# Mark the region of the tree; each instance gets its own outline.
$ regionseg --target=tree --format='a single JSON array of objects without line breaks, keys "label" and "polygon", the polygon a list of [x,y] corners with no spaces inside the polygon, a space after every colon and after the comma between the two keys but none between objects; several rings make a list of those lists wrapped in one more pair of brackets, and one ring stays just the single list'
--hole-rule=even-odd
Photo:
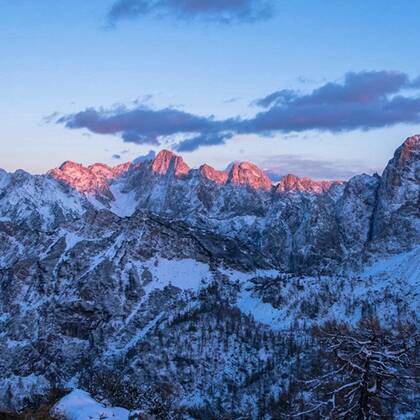
[{"label": "tree", "polygon": [[343,323],[329,322],[322,327],[314,329],[313,334],[319,341],[321,355],[319,368],[323,373],[312,379],[303,381],[303,386],[310,395],[306,400],[305,408],[294,416],[317,415],[322,418],[344,418],[369,419],[391,417],[394,410],[404,410],[419,414],[418,400],[416,403],[416,395],[418,395],[419,363],[418,365],[419,336],[416,326],[398,324],[392,329],[383,328],[377,319],[372,318],[361,321],[355,328]]}]

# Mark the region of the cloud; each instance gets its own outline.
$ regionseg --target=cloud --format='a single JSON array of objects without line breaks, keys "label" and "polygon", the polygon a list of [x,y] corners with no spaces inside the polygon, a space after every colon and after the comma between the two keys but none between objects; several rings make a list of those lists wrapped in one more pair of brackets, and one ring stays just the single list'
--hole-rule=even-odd
[{"label": "cloud", "polygon": [[181,141],[175,145],[174,149],[179,152],[190,152],[195,150],[203,146],[208,146],[225,144],[226,140],[227,140],[233,137],[233,134],[229,132],[225,133],[206,133],[190,138]]},{"label": "cloud", "polygon": [[299,105],[352,104],[356,103],[363,104],[371,103],[377,100],[382,99],[387,95],[398,92],[404,87],[408,87],[412,84],[406,74],[398,72],[376,71],[358,73],[350,72],[346,74],[343,83],[330,82],[316,89],[310,95],[302,95],[295,91],[291,90],[283,90],[275,92],[258,101],[257,104],[263,107],[274,105],[294,104]]},{"label": "cloud", "polygon": [[337,179],[346,180],[363,172],[371,174],[379,171],[379,168],[371,168],[364,165],[360,162],[350,161],[332,161],[308,158],[296,155],[283,154],[271,157],[259,163],[269,177],[275,182],[279,181],[281,177],[289,173],[301,176],[307,176],[313,179]]},{"label": "cloud", "polygon": [[287,89],[277,91],[270,94],[265,97],[252,102],[252,104],[263,108],[267,108],[273,105],[285,103],[289,102],[298,97],[297,92]]},{"label": "cloud", "polygon": [[108,13],[108,19],[111,25],[122,19],[133,19],[148,16],[160,17],[163,16],[171,16],[179,19],[188,20],[197,19],[211,21],[228,24],[242,22],[251,22],[269,18],[273,12],[273,0],[117,0],[113,4]]},{"label": "cloud", "polygon": [[410,82],[408,87],[413,89],[417,89],[420,88],[420,76],[414,79]]},{"label": "cloud", "polygon": [[412,82],[406,74],[397,72],[371,71],[372,72],[349,73],[345,75],[343,83],[332,82],[327,83],[308,94],[303,94],[297,91],[289,90],[276,91],[254,102],[265,110],[243,123],[240,132],[258,133],[287,132],[298,132],[308,130],[314,130],[338,132],[359,129],[365,130],[393,125],[399,123],[420,123],[420,96],[403,96],[400,91],[417,87],[416,81]]},{"label": "cloud", "polygon": [[232,97],[234,98],[230,98],[223,101],[223,103],[229,104],[237,102],[243,98],[240,97]]},{"label": "cloud", "polygon": [[133,108],[129,108],[120,105],[111,109],[99,109],[89,108],[80,112],[60,117],[57,122],[63,124],[68,128],[73,129],[85,128],[94,133],[99,134],[116,134],[121,136],[124,141],[133,143],[159,145],[160,143],[160,138],[178,134],[193,133],[203,133],[218,129],[219,123],[216,122],[212,116],[206,117],[197,116],[183,111],[171,108],[156,110],[147,107],[143,105]]},{"label": "cloud", "polygon": [[[247,119],[236,117],[218,121],[214,116],[200,116],[174,108],[154,109],[144,104],[129,108],[121,105],[108,109],[88,108],[80,112],[59,117],[56,121],[71,129],[85,128],[94,133],[120,135],[124,141],[140,144],[150,144],[158,146],[176,136],[181,135],[183,139],[172,145],[175,150],[187,152],[192,151],[200,147],[223,144],[236,134],[254,134],[262,136],[271,136],[279,132],[289,135],[309,130],[341,132],[359,129],[366,130],[404,123],[413,124],[420,123],[420,78],[411,80],[405,73],[381,71],[347,73],[342,82],[329,82],[308,93],[287,89],[276,91],[253,102],[262,109],[254,116]],[[406,90],[411,90],[408,96]]]}]

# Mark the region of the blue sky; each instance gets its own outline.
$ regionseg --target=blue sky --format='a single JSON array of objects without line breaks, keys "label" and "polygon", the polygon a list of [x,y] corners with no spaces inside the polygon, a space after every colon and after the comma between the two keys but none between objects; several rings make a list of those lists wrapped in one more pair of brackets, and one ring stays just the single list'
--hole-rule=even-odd
[{"label": "blue sky", "polygon": [[[249,14],[250,7],[264,8],[263,0],[215,0],[216,8],[205,9],[212,0],[119,0],[128,12],[110,18],[110,9],[118,7],[118,0],[60,1],[0,0],[0,109],[2,120],[0,167],[10,170],[21,168],[38,174],[69,159],[88,164],[98,161],[115,164],[164,147],[180,150],[191,167],[207,162],[221,169],[233,160],[251,160],[263,167],[282,173],[292,172],[317,178],[347,178],[355,173],[380,171],[404,138],[420,131],[416,80],[420,73],[420,56],[418,52],[420,3],[384,1],[266,1],[274,7],[261,17]],[[258,100],[282,91],[267,109],[257,105]],[[353,92],[366,84],[366,91],[374,90],[372,98],[354,97]],[[343,94],[353,102],[342,107]],[[356,84],[347,76],[349,72],[358,78]],[[232,9],[220,7],[231,1]],[[141,7],[142,13],[127,13]],[[382,118],[391,108],[393,113]],[[398,95],[403,101],[392,100]]]}]

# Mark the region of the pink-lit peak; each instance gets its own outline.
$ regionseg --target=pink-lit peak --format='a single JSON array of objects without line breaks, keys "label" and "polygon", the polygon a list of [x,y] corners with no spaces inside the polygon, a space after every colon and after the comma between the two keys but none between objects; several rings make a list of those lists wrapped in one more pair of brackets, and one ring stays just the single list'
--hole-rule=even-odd
[{"label": "pink-lit peak", "polygon": [[226,184],[228,177],[228,173],[225,171],[221,171],[217,170],[210,166],[206,164],[203,164],[200,168],[199,170],[201,175],[205,178],[209,180],[218,184],[222,185]]},{"label": "pink-lit peak", "polygon": [[[134,164],[129,162],[112,167],[101,163],[96,163],[86,167],[78,163],[70,161],[65,162],[58,168],[51,170],[48,174],[58,180],[62,181],[81,193],[90,194],[105,193],[109,192],[109,183],[112,179],[122,176],[130,170],[135,170],[140,166],[161,176],[169,175],[179,179],[186,177],[191,170],[181,157],[168,150],[161,150],[153,160],[143,163]],[[306,192],[314,194],[319,194],[325,192],[334,185],[341,183],[341,181],[316,181],[305,177],[301,178],[290,174],[283,177],[274,189],[272,182],[262,169],[247,161],[239,163],[233,163],[229,169],[221,172],[204,163],[199,169],[201,177],[217,184],[248,187],[252,189],[268,192],[274,190],[279,193],[296,192]],[[420,135],[417,140],[411,140],[419,143]]]},{"label": "pink-lit peak", "polygon": [[82,193],[89,194],[95,194],[99,192],[103,192],[108,190],[108,181],[113,178],[120,176],[124,173],[127,172],[131,165],[130,161],[113,167],[100,163],[96,163],[87,167],[75,162],[70,161],[66,161],[58,168],[53,169],[47,173],[56,179],[61,181],[69,185],[76,190]]},{"label": "pink-lit peak", "polygon": [[288,174],[281,179],[277,186],[276,191],[280,193],[291,192],[308,192],[317,194],[325,192],[333,186],[342,183],[341,181],[315,181],[309,178],[305,177],[301,178],[291,174]]},{"label": "pink-lit peak", "polygon": [[240,163],[233,163],[228,171],[219,171],[210,166],[205,164],[200,167],[200,172],[203,177],[221,185],[228,183],[239,186],[248,186],[255,190],[259,190],[270,191],[272,187],[272,182],[262,170],[255,165],[249,162],[242,162]]},{"label": "pink-lit peak", "polygon": [[256,190],[263,190],[267,191],[271,190],[272,186],[272,182],[264,172],[254,164],[250,162],[242,162],[240,163],[233,163],[229,173],[229,182],[235,185],[246,185]]},{"label": "pink-lit peak", "polygon": [[412,159],[418,159],[420,156],[420,135],[413,135],[405,140],[403,144],[396,150],[395,155],[399,157],[399,165],[404,165],[408,161]]},{"label": "pink-lit peak", "polygon": [[173,170],[175,177],[181,177],[186,175],[189,173],[190,169],[181,156],[179,156],[168,150],[161,150],[157,155],[153,161],[151,167],[154,172],[160,175],[166,175],[169,170]]}]

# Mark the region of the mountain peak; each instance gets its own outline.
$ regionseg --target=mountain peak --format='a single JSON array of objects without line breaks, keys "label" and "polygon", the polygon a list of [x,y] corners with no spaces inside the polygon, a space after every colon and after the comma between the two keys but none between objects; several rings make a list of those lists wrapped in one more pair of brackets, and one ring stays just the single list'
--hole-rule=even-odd
[{"label": "mountain peak", "polygon": [[297,176],[292,174],[287,175],[282,177],[280,181],[277,186],[276,191],[280,193],[289,192],[306,192],[318,194],[323,193],[334,185],[340,183],[340,181],[315,181],[307,177],[303,177],[301,178]]},{"label": "mountain peak", "polygon": [[272,187],[272,182],[268,177],[261,169],[251,162],[246,161],[239,163],[235,162],[231,165],[229,173],[229,180],[232,184],[237,185],[246,185],[256,190],[262,190],[269,191]]},{"label": "mountain peak", "polygon": [[102,163],[96,163],[92,165],[88,166],[88,168],[92,173],[98,177],[102,177],[106,179],[111,179],[121,175],[127,171],[131,167],[132,163],[130,162],[125,162],[113,167],[107,165]]},{"label": "mountain peak", "polygon": [[420,148],[420,134],[416,134],[409,137],[403,142],[402,146],[406,146]]},{"label": "mountain peak", "polygon": [[217,170],[210,166],[206,164],[203,164],[200,168],[200,174],[205,178],[222,185],[226,183],[228,178],[228,173],[225,171],[221,171]]},{"label": "mountain peak", "polygon": [[420,156],[420,135],[414,135],[407,138],[404,142],[396,151],[394,157],[398,159],[400,164],[404,164],[409,161],[414,160],[412,159],[418,160]]},{"label": "mountain peak", "polygon": [[189,173],[190,169],[184,161],[182,157],[177,155],[171,151],[165,149],[160,151],[152,162],[151,167],[154,172],[160,175],[166,175],[169,171],[173,171],[174,175],[177,177],[181,177],[186,175]]},{"label": "mountain peak", "polygon": [[399,189],[405,183],[404,179],[405,179],[415,184],[419,182],[420,174],[420,135],[413,135],[415,136],[408,137],[400,147],[396,150],[392,159],[388,163],[383,173],[383,189],[382,194],[395,194],[392,191]]},{"label": "mountain peak", "polygon": [[130,162],[111,167],[102,163],[96,163],[86,167],[82,164],[71,161],[65,161],[60,167],[53,169],[48,172],[48,175],[68,185],[81,193],[90,194],[102,193],[108,191],[108,181],[123,174],[125,172],[130,168],[131,164]]},{"label": "mountain peak", "polygon": [[87,167],[88,171],[89,170],[94,174],[98,176],[107,178],[108,179],[112,178],[114,176],[113,171],[113,169],[109,166],[105,164],[101,163],[96,163]]},{"label": "mountain peak", "polygon": [[59,168],[55,168],[62,171],[66,171],[80,169],[86,169],[83,165],[74,161],[68,160],[67,160],[60,165]]}]

